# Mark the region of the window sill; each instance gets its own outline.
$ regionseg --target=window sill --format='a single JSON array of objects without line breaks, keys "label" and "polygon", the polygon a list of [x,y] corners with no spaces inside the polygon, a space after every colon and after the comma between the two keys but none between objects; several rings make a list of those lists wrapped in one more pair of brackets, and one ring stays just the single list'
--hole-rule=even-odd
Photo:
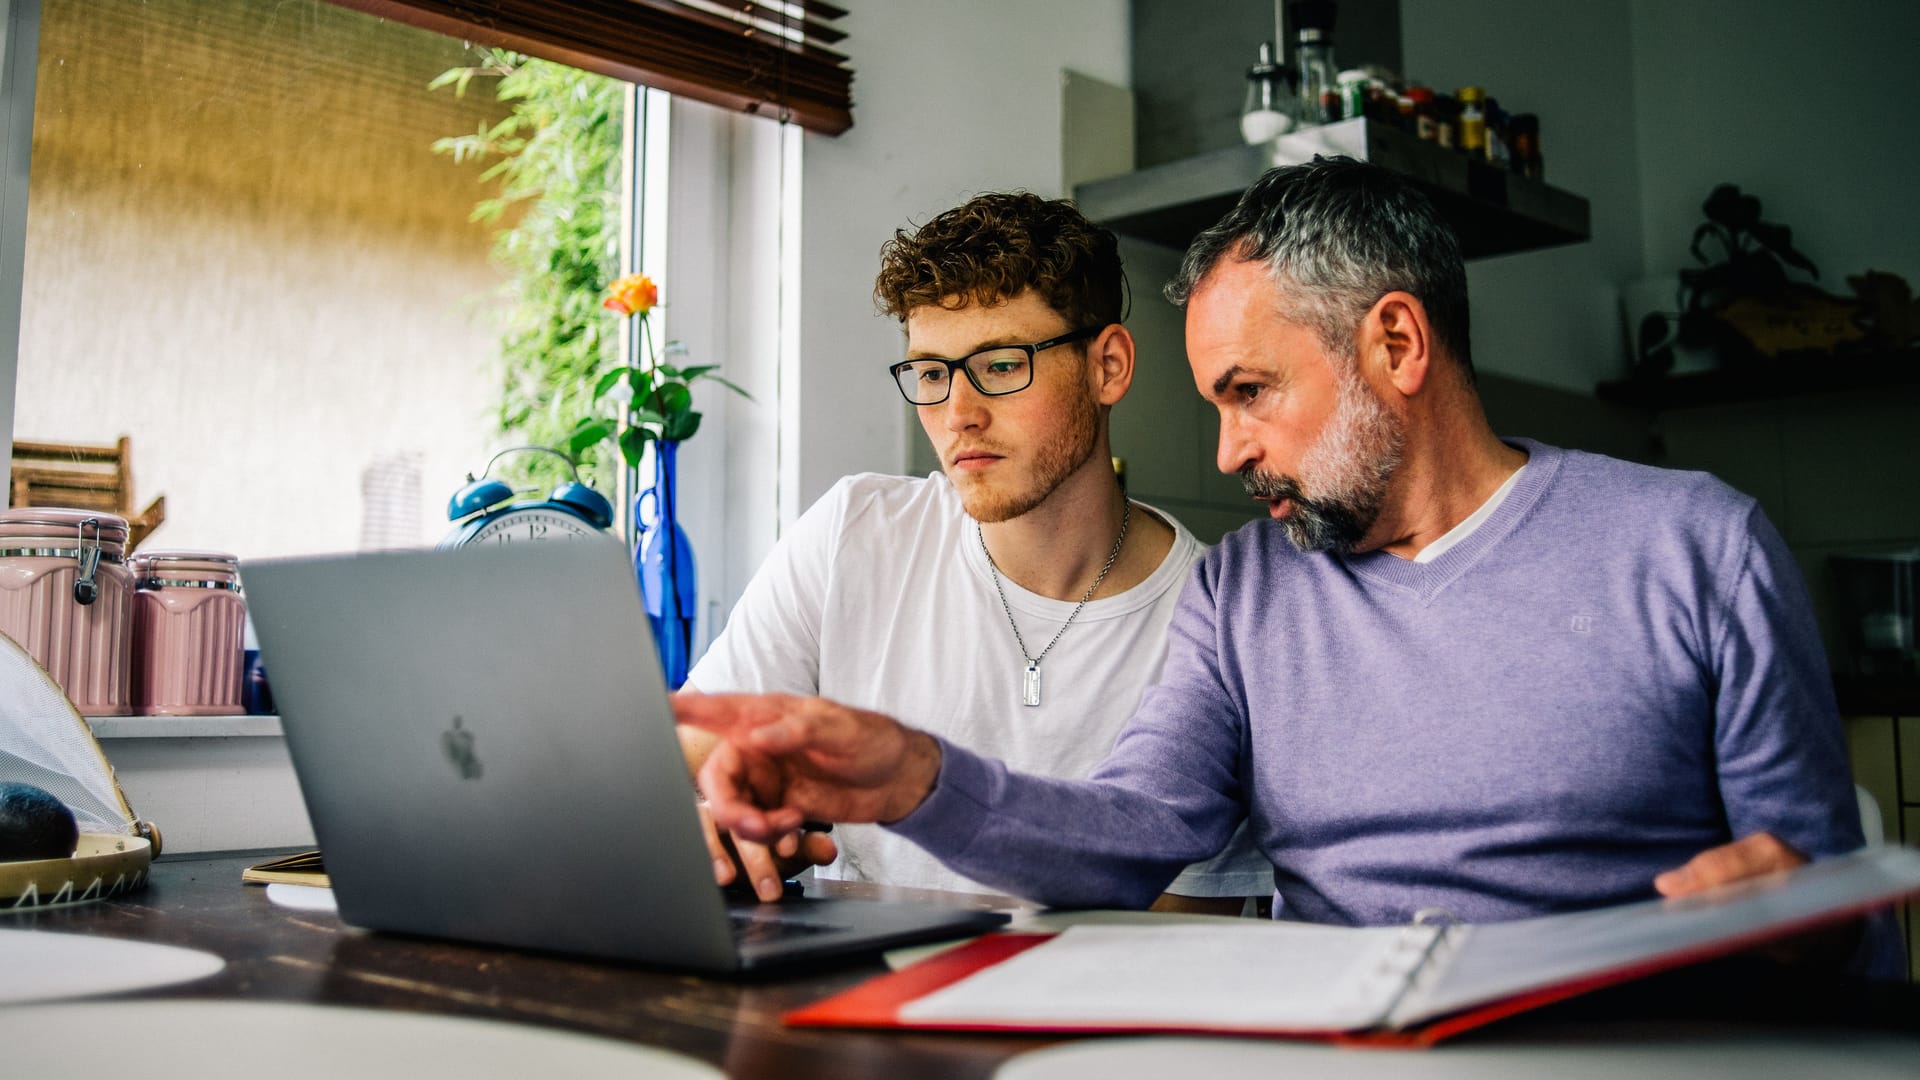
[{"label": "window sill", "polygon": [[101,740],[171,738],[279,737],[283,734],[279,716],[274,715],[231,715],[227,716],[111,716],[86,718],[96,737]]}]

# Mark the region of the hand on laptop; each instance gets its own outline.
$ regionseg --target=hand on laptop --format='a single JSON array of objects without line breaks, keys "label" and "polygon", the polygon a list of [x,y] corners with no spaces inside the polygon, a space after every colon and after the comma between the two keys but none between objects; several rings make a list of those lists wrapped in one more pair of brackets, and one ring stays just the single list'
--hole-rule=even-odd
[{"label": "hand on laptop", "polygon": [[940,767],[940,747],[933,738],[880,714],[854,709],[825,699],[780,695],[728,695],[680,694],[673,699],[678,721],[723,737],[700,770],[700,786],[714,821],[740,839],[764,843],[800,842],[796,835],[805,820],[890,823],[907,815],[930,794]]},{"label": "hand on laptop", "polygon": [[720,830],[703,804],[699,809],[699,816],[714,864],[716,881],[721,886],[733,885],[737,879],[749,883],[755,896],[763,902],[774,902],[783,898],[783,880],[811,866],[830,864],[838,856],[837,848],[830,836],[820,832],[805,831],[782,837],[772,846],[735,837]]},{"label": "hand on laptop", "polygon": [[[783,898],[785,880],[810,866],[830,864],[837,856],[837,848],[830,838],[816,833],[791,834],[774,846],[735,837],[716,826],[702,801],[697,812],[715,868],[716,883],[748,891],[766,903]],[[707,732],[679,724],[676,734],[697,786],[701,768],[721,739]],[[682,697],[692,696],[696,691],[683,691]]]}]

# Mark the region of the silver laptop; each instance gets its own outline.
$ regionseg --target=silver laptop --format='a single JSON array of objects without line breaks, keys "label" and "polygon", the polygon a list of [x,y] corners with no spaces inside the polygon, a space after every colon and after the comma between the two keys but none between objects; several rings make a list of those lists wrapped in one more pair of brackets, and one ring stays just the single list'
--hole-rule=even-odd
[{"label": "silver laptop", "polygon": [[982,932],[1007,921],[997,913],[847,899],[732,900],[717,887],[630,560],[617,540],[592,538],[458,550],[247,562],[242,576],[293,761],[343,920],[365,928],[710,971],[740,971]]}]

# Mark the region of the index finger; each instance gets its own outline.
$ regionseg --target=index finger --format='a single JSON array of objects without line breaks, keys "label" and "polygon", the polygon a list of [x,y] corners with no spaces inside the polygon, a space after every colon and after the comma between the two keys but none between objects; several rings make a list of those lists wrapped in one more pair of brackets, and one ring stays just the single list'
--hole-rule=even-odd
[{"label": "index finger", "polygon": [[708,800],[706,806],[715,823],[739,837],[769,844],[785,833],[798,831],[805,817],[798,809],[782,806],[762,807],[747,776],[748,767],[739,750],[730,744],[723,743],[708,760],[701,772],[699,787]]},{"label": "index finger", "polygon": [[671,696],[671,705],[678,723],[730,739],[743,737],[754,731],[783,720],[793,712],[792,701],[781,695],[678,693]]}]

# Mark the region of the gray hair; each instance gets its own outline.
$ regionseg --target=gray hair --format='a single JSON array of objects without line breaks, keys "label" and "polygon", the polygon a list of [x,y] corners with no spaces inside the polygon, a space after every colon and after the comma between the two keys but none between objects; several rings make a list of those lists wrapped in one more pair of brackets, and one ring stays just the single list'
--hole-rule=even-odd
[{"label": "gray hair", "polygon": [[1459,362],[1468,380],[1472,381],[1467,283],[1458,240],[1425,196],[1405,180],[1383,168],[1349,158],[1316,156],[1311,163],[1272,169],[1255,182],[1223,219],[1197,236],[1186,252],[1179,273],[1163,290],[1170,301],[1183,308],[1201,281],[1226,257],[1267,263],[1288,318],[1313,328],[1327,351],[1342,357],[1354,356],[1354,333],[1367,312],[1385,293],[1402,290],[1421,300],[1438,342]]}]

